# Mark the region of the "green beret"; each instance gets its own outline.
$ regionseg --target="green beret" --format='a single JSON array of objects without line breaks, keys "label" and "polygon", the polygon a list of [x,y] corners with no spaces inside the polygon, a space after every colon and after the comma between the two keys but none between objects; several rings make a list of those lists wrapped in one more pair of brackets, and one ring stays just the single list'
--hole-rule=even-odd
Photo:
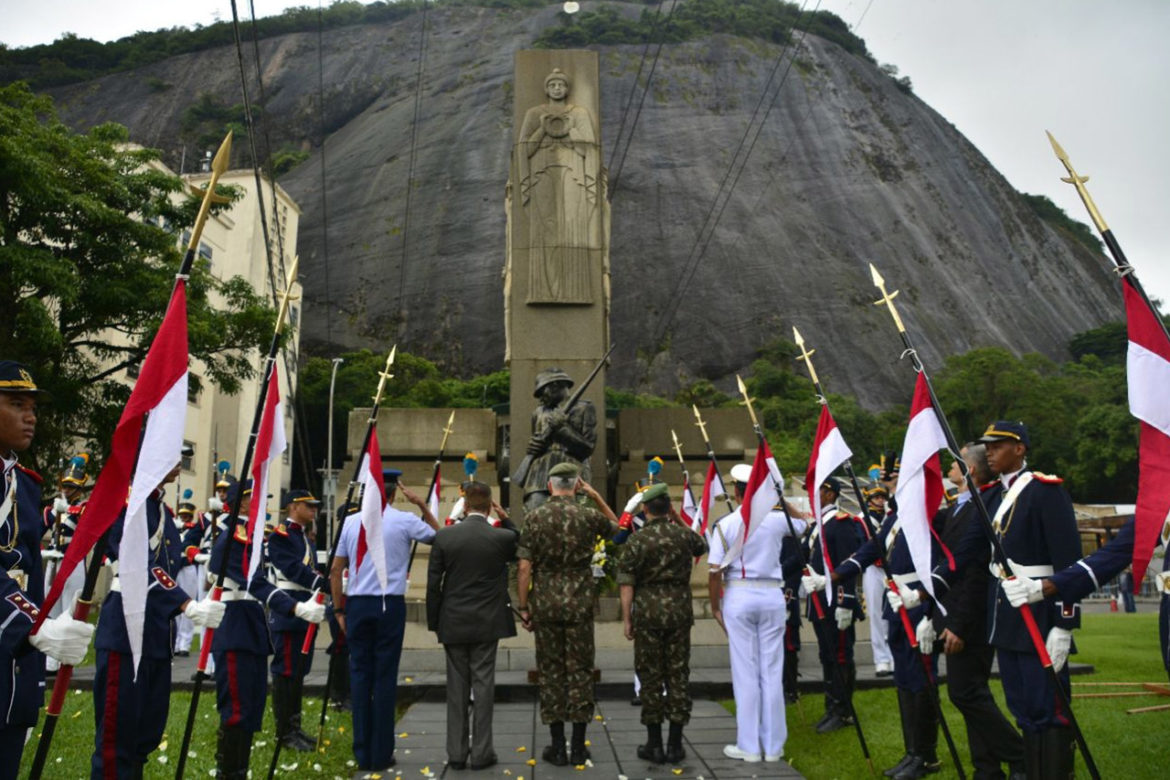
[{"label": "green beret", "polygon": [[663,483],[655,483],[642,492],[643,503],[665,496],[669,495],[669,488],[667,484]]},{"label": "green beret", "polygon": [[579,467],[572,463],[568,462],[563,462],[551,468],[549,472],[549,477],[577,478],[580,472]]}]

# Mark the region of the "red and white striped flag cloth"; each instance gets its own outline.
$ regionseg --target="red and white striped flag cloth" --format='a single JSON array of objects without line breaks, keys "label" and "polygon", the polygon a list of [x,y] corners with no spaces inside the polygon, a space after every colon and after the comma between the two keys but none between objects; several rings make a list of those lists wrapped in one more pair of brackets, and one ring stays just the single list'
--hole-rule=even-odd
[{"label": "red and white striped flag cloth", "polygon": [[1135,512],[1135,536],[1133,556],[1133,580],[1135,593],[1139,591],[1161,531],[1170,511],[1170,403],[1167,399],[1167,389],[1170,385],[1170,346],[1157,316],[1125,276],[1122,282],[1128,329],[1127,375],[1130,413],[1140,421],[1138,494]]},{"label": "red and white striped flag cloth", "polygon": [[[822,573],[827,579],[831,578],[833,564],[829,555],[823,531],[822,512],[820,497],[820,487],[829,476],[853,455],[831,415],[827,406],[822,406],[806,476],[806,488],[813,511],[825,569]],[[828,586],[825,590],[828,604],[832,604],[834,589]]]},{"label": "red and white striped flag cloth", "polygon": [[267,502],[267,482],[271,464],[286,449],[287,443],[283,422],[284,418],[277,363],[273,362],[268,381],[268,388],[255,447],[252,475],[253,492],[248,515],[247,534],[249,541],[244,547],[246,579],[249,583],[259,567],[264,538]]},{"label": "red and white striped flag cloth", "polygon": [[380,587],[384,590],[387,584],[386,562],[382,529],[382,519],[386,504],[384,482],[381,467],[381,456],[375,427],[371,432],[369,445],[363,456],[360,472],[359,481],[363,486],[360,513],[360,524],[355,566],[352,573],[356,575],[362,564],[367,551],[372,557]]},{"label": "red and white striped flag cloth", "polygon": [[[919,581],[933,597],[931,542],[933,532],[931,523],[943,500],[944,492],[939,451],[948,447],[947,441],[936,411],[932,404],[925,376],[920,373],[917,379],[908,425],[901,454],[901,466],[899,479],[895,492],[900,529],[909,549]],[[940,602],[939,609],[946,613]]]},{"label": "red and white striped flag cloth", "polygon": [[738,535],[732,543],[731,548],[724,559],[725,564],[741,558],[741,568],[743,568],[742,553],[748,539],[753,524],[760,522],[776,505],[779,498],[768,461],[773,458],[766,442],[762,441],[753,460],[751,473],[745,488],[743,500],[738,509],[743,525],[743,533]]},{"label": "red and white striped flag cloth", "polygon": [[[188,346],[186,282],[180,278],[176,283],[165,316],[147,354],[134,387],[114,432],[109,456],[102,471],[38,618],[36,629],[59,598],[68,577],[126,508],[119,554],[119,578],[122,589],[122,603],[136,671],[141,656],[149,560],[146,503],[160,483],[180,460],[187,405],[188,369]],[[143,416],[148,415],[143,431]]]},{"label": "red and white striped flag cloth", "polygon": [[689,476],[684,470],[684,479],[682,500],[680,513],[683,520],[694,532],[701,532],[702,515],[700,508],[696,504],[689,480]]},{"label": "red and white striped flag cloth", "polygon": [[714,460],[710,460],[708,466],[699,509],[700,521],[700,532],[705,536],[708,532],[712,515],[714,501],[717,496],[726,495],[726,490]]}]

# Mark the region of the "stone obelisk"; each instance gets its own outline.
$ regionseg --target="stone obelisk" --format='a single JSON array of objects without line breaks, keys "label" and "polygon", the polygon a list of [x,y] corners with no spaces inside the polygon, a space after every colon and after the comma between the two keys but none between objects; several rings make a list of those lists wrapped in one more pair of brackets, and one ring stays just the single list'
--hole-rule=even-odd
[{"label": "stone obelisk", "polygon": [[[510,173],[506,194],[507,228],[507,261],[504,284],[507,358],[511,371],[510,408],[510,467],[513,471],[524,457],[532,432],[532,414],[538,403],[533,394],[537,374],[557,367],[581,384],[609,347],[609,213],[606,172],[601,160],[599,63],[597,52],[581,50],[524,50],[515,56],[514,131]],[[591,483],[606,495],[605,374],[604,368],[582,397],[594,404],[597,413],[596,442],[590,458]],[[523,506],[523,485],[512,484],[510,500],[514,512]]]}]

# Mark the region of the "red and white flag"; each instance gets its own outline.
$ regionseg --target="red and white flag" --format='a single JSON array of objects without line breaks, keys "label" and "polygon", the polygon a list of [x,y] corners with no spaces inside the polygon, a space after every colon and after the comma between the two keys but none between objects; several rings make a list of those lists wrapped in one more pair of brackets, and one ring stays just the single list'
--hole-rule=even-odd
[{"label": "red and white flag", "polygon": [[1126,277],[1122,279],[1123,293],[1127,317],[1128,342],[1127,363],[1128,396],[1131,414],[1140,421],[1138,494],[1135,512],[1135,535],[1133,557],[1133,579],[1135,594],[1139,590],[1170,508],[1170,403],[1167,399],[1167,389],[1170,385],[1170,345],[1155,313]]},{"label": "red and white flag", "polygon": [[283,422],[284,418],[277,363],[273,362],[268,381],[268,387],[254,451],[254,463],[251,476],[253,487],[247,526],[248,543],[244,547],[246,579],[249,583],[259,566],[264,537],[267,502],[267,482],[271,464],[286,449],[287,443]]},{"label": "red and white flag", "polygon": [[[909,549],[919,581],[933,597],[932,566],[932,520],[941,505],[945,493],[942,476],[939,451],[949,446],[936,411],[932,404],[925,376],[920,373],[917,379],[908,425],[901,454],[900,476],[895,492],[900,529]],[[940,602],[939,607],[946,614]]]},{"label": "red and white flag", "polygon": [[691,487],[688,474],[684,471],[683,493],[680,514],[685,523],[695,532],[701,532],[702,515],[700,509],[696,503],[694,497]]},{"label": "red and white flag", "polygon": [[59,598],[68,577],[125,509],[125,516],[118,554],[123,608],[136,671],[140,659],[143,636],[149,554],[146,512],[147,500],[180,459],[187,406],[188,355],[186,280],[177,280],[165,316],[145,358],[137,380],[115,430],[108,457],[50,591],[43,604],[36,629]]},{"label": "red and white flag", "polygon": [[741,556],[753,524],[761,522],[765,516],[775,508],[779,499],[769,463],[773,458],[766,441],[762,440],[752,463],[752,469],[744,491],[743,501],[738,508],[744,531],[735,538],[725,558],[725,562],[732,562]]},{"label": "red and white flag", "polygon": [[427,499],[427,503],[432,515],[436,519],[440,517],[439,513],[441,493],[441,462],[436,462],[434,469],[431,487]]},{"label": "red and white flag", "polygon": [[700,532],[705,536],[709,529],[715,498],[722,495],[726,495],[726,490],[714,460],[710,460],[708,466],[699,509],[700,521]]},{"label": "red and white flag", "polygon": [[382,529],[382,519],[386,504],[384,482],[381,467],[381,456],[375,427],[371,432],[369,445],[363,457],[360,469],[359,481],[363,486],[360,513],[360,525],[354,574],[360,569],[367,551],[372,557],[380,587],[384,590],[387,584],[386,562]]},{"label": "red and white flag", "polygon": [[[822,574],[827,578],[831,577],[833,564],[830,558],[823,533],[822,512],[820,497],[820,487],[829,476],[853,455],[831,415],[827,406],[822,406],[806,476],[806,487],[817,525],[817,537],[820,541],[825,570]],[[825,588],[828,604],[832,604],[834,588]]]}]

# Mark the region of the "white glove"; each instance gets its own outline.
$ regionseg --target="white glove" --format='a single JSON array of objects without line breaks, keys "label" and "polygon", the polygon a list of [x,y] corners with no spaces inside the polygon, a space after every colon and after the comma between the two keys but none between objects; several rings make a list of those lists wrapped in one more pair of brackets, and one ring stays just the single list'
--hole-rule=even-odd
[{"label": "white glove", "polygon": [[835,618],[838,629],[845,632],[853,623],[853,610],[843,607],[837,607],[835,610]]},{"label": "white glove", "polygon": [[643,502],[643,494],[639,492],[631,496],[624,508],[624,513],[630,514],[634,514]]},{"label": "white glove", "polygon": [[209,559],[209,554],[204,552],[200,552],[194,556],[193,561],[197,564],[201,564],[206,563]]},{"label": "white glove", "polygon": [[44,621],[38,633],[29,635],[29,643],[41,652],[51,656],[64,665],[75,666],[84,659],[94,632],[94,625],[73,619],[71,615],[63,614],[56,618]]},{"label": "white glove", "polygon": [[904,606],[908,609],[915,608],[921,604],[921,596],[917,590],[904,585],[899,585],[899,595]]},{"label": "white glove", "polygon": [[932,622],[929,618],[924,617],[919,623],[916,630],[916,637],[920,652],[929,656],[933,651],[934,644],[937,638],[937,633]]},{"label": "white glove", "polygon": [[818,591],[824,590],[826,585],[826,578],[822,575],[810,570],[809,573],[802,576],[801,581],[806,593],[810,595]]},{"label": "white glove", "polygon": [[68,512],[69,508],[69,502],[59,495],[54,499],[53,506],[53,512],[56,514],[64,514]]},{"label": "white glove", "polygon": [[1001,581],[1001,586],[1011,606],[1017,608],[1026,603],[1034,603],[1043,600],[1043,591],[1041,581],[1033,579],[1020,575]]},{"label": "white glove", "polygon": [[222,512],[224,508],[223,502],[217,497],[213,496],[208,501],[209,510],[213,512]]},{"label": "white glove", "polygon": [[1069,630],[1053,626],[1049,631],[1046,642],[1046,647],[1055,671],[1059,672],[1067,662],[1071,650],[1072,634]]},{"label": "white glove", "polygon": [[209,596],[199,601],[191,600],[183,612],[196,627],[217,628],[222,621],[226,610],[226,604],[222,602],[213,600]]},{"label": "white glove", "polygon": [[61,551],[53,549],[47,549],[42,551],[41,555],[43,560],[52,561],[59,561],[65,556]]},{"label": "white glove", "polygon": [[324,621],[325,617],[325,605],[317,603],[315,599],[304,602],[298,602],[294,609],[294,615],[299,618],[308,622],[318,624]]},{"label": "white glove", "polygon": [[904,602],[899,592],[895,592],[888,589],[885,592],[885,597],[892,610],[896,613],[900,612],[904,606]]}]

